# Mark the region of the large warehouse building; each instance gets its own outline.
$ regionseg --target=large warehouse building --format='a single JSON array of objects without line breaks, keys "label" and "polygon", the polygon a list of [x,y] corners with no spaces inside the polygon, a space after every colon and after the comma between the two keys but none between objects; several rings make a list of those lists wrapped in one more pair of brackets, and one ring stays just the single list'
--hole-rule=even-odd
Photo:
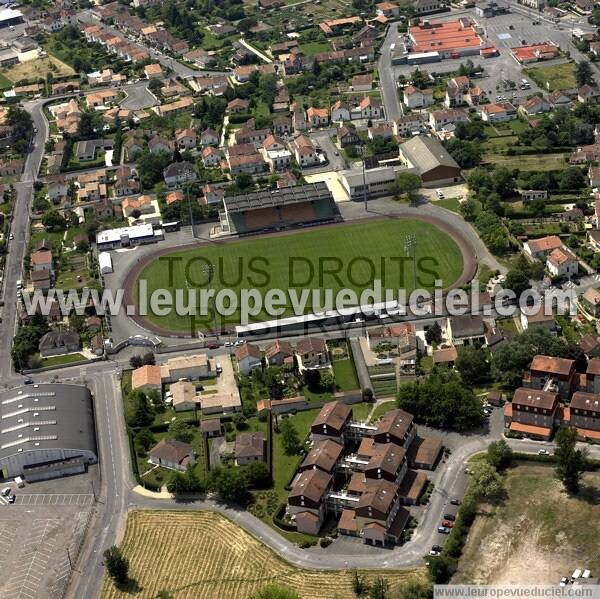
[{"label": "large warehouse building", "polygon": [[89,464],[97,462],[97,452],[93,403],[89,389],[83,386],[60,384],[41,384],[18,387],[0,394],[0,472],[3,479],[19,476],[30,482],[84,472]]}]

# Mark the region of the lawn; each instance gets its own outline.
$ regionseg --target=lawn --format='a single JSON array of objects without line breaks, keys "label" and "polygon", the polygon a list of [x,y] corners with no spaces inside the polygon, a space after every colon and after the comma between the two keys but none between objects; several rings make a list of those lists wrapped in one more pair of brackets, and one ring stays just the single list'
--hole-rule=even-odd
[{"label": "lawn", "polygon": [[396,401],[387,401],[378,405],[375,409],[371,417],[371,422],[375,422],[388,412],[396,408]]},{"label": "lawn", "polygon": [[541,171],[562,170],[567,166],[566,159],[567,154],[558,153],[552,154],[541,154],[519,155],[510,156],[495,154],[484,154],[484,161],[495,165],[499,167],[505,167],[511,169],[518,169],[522,171]]},{"label": "lawn", "polygon": [[41,359],[41,367],[49,367],[66,364],[82,361],[87,359],[85,356],[79,353],[69,354],[49,357]]},{"label": "lawn", "polygon": [[0,73],[0,89],[5,90],[5,89],[9,89],[13,87],[13,82],[7,78],[7,77]]},{"label": "lawn", "polygon": [[328,52],[332,47],[326,42],[308,42],[300,44],[300,48],[305,55],[309,56],[324,52]]},{"label": "lawn", "polygon": [[48,73],[52,73],[55,79],[65,76],[75,75],[75,71],[70,67],[53,56],[49,56],[45,58],[41,58],[17,64],[1,71],[2,75],[14,83],[23,80],[37,79],[46,77]]},{"label": "lawn", "polygon": [[594,576],[600,568],[600,554],[597,549],[600,536],[600,504],[597,497],[600,492],[600,475],[588,473],[584,477],[582,490],[577,498],[566,494],[560,482],[555,478],[552,466],[526,463],[507,471],[505,482],[508,496],[505,502],[498,506],[482,505],[472,527],[453,583],[490,584],[494,585],[541,584],[557,585],[562,576],[568,576],[575,568],[590,569]]},{"label": "lawn", "polygon": [[[130,564],[129,574],[136,584],[129,592],[117,590],[109,578],[105,579],[101,595],[103,599],[120,599],[134,596],[145,599],[162,596],[180,599],[244,599],[270,583],[276,583],[296,591],[302,599],[329,599],[354,596],[352,589],[352,571],[348,569],[327,571],[303,570],[286,562],[257,539],[219,514],[197,511],[131,511],[128,516],[125,534],[121,547]],[[364,572],[368,582],[381,575],[389,582],[391,593],[398,593],[403,582],[423,580],[424,569],[402,570],[389,570]]]},{"label": "lawn", "polygon": [[355,369],[355,367],[350,357],[342,360],[334,360],[332,364],[333,370],[337,384],[341,392],[342,391],[352,391],[360,388],[360,386]]},{"label": "lawn", "polygon": [[[458,247],[448,234],[423,221],[407,219],[403,220],[380,220],[364,223],[321,228],[310,231],[199,247],[162,256],[144,268],[139,278],[147,281],[147,299],[158,289],[167,289],[174,297],[176,289],[199,289],[207,285],[206,269],[208,264],[214,265],[214,277],[210,284],[217,292],[222,289],[231,289],[239,300],[241,289],[255,288],[260,292],[275,289],[284,290],[285,314],[293,314],[292,303],[287,290],[331,289],[333,297],[343,288],[350,288],[359,294],[377,279],[381,280],[383,289],[412,291],[412,262],[407,259],[403,239],[412,234],[417,239],[416,258],[421,267],[418,271],[417,284],[422,287],[432,287],[435,279],[441,279],[446,288],[457,280],[463,269],[462,255]],[[190,316],[180,316],[172,309],[165,315],[148,314],[147,318],[153,323],[173,331],[182,331],[189,328]],[[240,312],[238,308],[226,319],[228,324],[240,323]],[[261,309],[251,320],[258,321],[274,318]],[[199,326],[212,327],[211,319],[199,318]],[[309,296],[304,312],[309,312],[314,305]],[[134,289],[139,300],[139,289],[137,283]],[[227,323],[222,318],[221,326]]]},{"label": "lawn", "polygon": [[531,77],[543,90],[552,91],[576,88],[577,84],[575,76],[575,67],[574,63],[566,63],[562,64],[543,67],[536,67],[528,69],[524,69],[523,73],[527,76]]},{"label": "lawn", "polygon": [[458,198],[447,198],[442,200],[436,200],[432,202],[434,206],[439,206],[446,209],[459,214],[460,202]]}]

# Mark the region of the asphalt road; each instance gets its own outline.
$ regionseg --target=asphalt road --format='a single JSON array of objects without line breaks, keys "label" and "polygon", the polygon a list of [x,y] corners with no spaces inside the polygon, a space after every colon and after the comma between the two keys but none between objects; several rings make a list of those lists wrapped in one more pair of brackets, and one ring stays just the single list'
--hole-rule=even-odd
[{"label": "asphalt road", "polygon": [[13,240],[9,242],[4,273],[2,320],[0,324],[0,378],[5,383],[10,376],[12,365],[11,361],[10,350],[15,331],[15,326],[17,313],[16,282],[22,278],[23,261],[28,243],[29,219],[30,207],[33,194],[33,184],[39,170],[44,150],[45,142],[48,136],[48,126],[42,111],[43,99],[24,104],[25,109],[31,114],[37,132],[34,136],[32,151],[27,155],[24,171],[20,181],[14,185],[17,193],[10,232],[15,236]]},{"label": "asphalt road", "polygon": [[385,113],[387,121],[394,121],[403,115],[402,107],[399,99],[397,85],[396,87],[397,76],[394,69],[391,64],[391,51],[390,49],[391,45],[397,42],[398,34],[398,22],[393,22],[390,26],[380,50],[381,55],[378,62],[378,68],[380,83],[385,109]]}]

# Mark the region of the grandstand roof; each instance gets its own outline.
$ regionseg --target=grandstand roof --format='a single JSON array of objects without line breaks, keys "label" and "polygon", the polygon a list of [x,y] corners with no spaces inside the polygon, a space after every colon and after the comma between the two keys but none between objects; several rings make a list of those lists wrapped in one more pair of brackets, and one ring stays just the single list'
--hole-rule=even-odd
[{"label": "grandstand roof", "polygon": [[333,200],[332,193],[324,182],[315,183],[277,189],[248,193],[224,198],[225,209],[229,213],[235,213],[273,207],[278,207],[305,202],[324,200]]}]

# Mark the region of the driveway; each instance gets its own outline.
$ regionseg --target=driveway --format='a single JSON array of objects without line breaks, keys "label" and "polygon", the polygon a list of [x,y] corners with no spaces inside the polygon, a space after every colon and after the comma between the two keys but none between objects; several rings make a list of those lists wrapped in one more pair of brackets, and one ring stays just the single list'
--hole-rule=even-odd
[{"label": "driveway", "polygon": [[123,90],[126,94],[126,98],[123,99],[120,106],[131,110],[139,110],[157,105],[158,102],[155,96],[150,93],[147,80],[138,82],[139,83],[124,86]]}]

